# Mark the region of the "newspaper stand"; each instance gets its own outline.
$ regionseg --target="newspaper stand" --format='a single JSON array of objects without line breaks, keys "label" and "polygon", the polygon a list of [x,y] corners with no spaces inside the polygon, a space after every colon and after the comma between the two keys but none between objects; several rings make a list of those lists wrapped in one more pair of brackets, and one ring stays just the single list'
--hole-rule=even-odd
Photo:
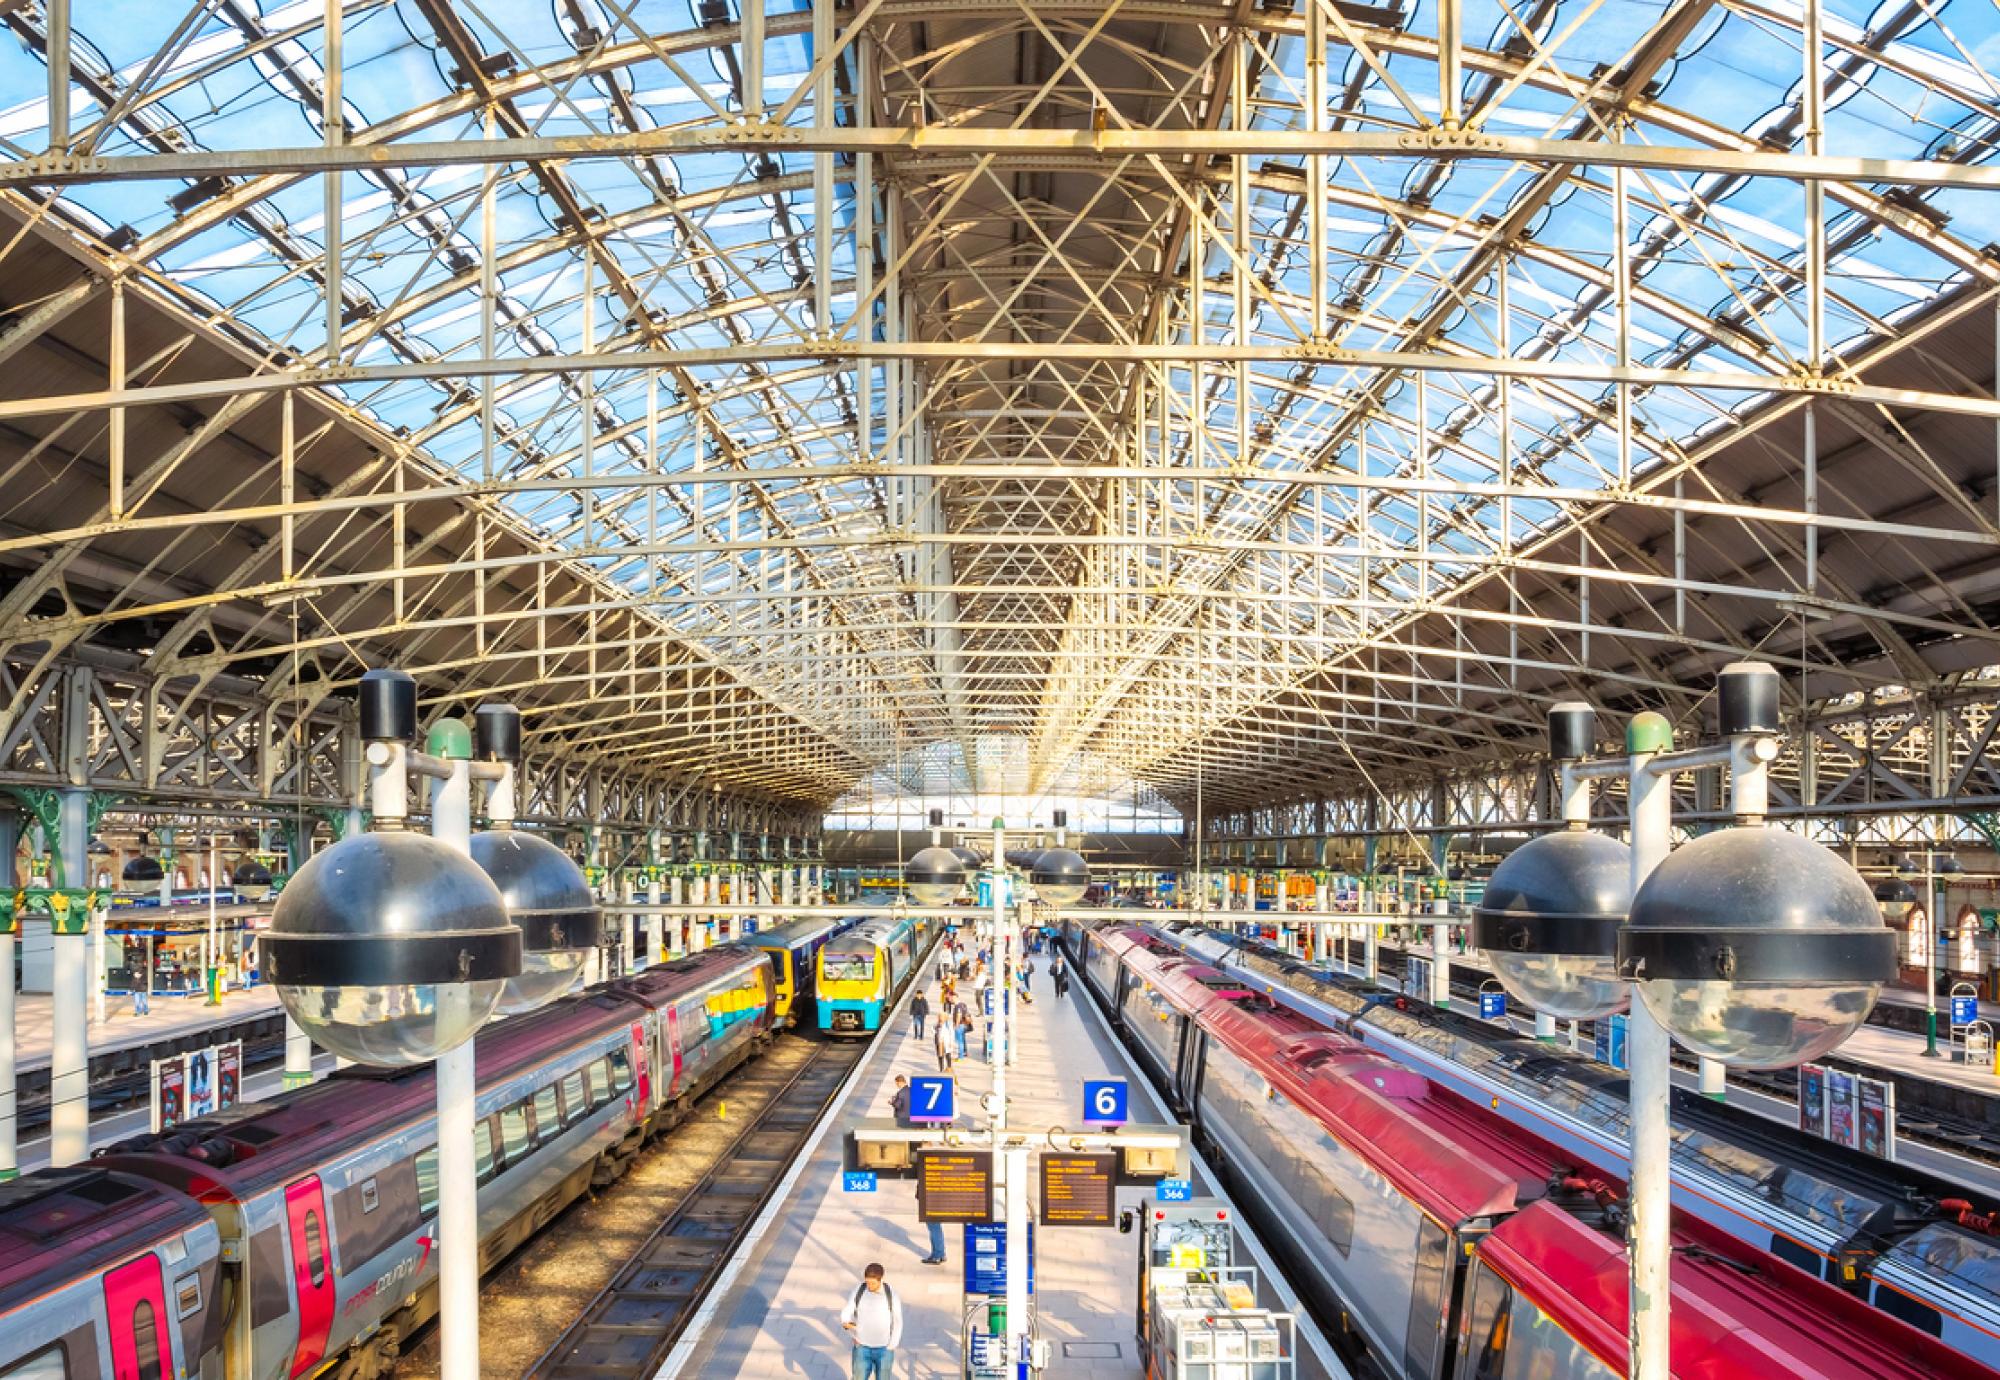
[{"label": "newspaper stand", "polygon": [[[1978,990],[1974,984],[1962,981],[1953,984],[1948,999],[1948,1042],[1956,1047],[1963,1045],[1962,1056],[1966,1062],[1973,1062],[1980,1056],[1975,1056],[1970,1048],[1971,1028],[1982,1023],[1978,1015]],[[1990,1056],[1990,1025],[1988,1031],[1988,1051]]]},{"label": "newspaper stand", "polygon": [[[1007,1355],[1005,1223],[967,1223],[963,1234],[964,1287],[961,1380],[1015,1380],[1018,1360]],[[1034,1227],[1029,1223],[1026,1256],[1028,1263],[1027,1295],[1029,1307],[1026,1333],[1031,1350],[1037,1350],[1040,1334],[1034,1270]]]}]

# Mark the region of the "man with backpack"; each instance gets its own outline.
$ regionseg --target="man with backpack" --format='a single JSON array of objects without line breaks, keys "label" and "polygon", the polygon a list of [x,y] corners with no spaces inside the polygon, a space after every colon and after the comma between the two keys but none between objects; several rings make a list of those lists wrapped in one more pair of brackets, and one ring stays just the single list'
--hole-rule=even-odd
[{"label": "man with backpack", "polygon": [[884,1266],[871,1262],[865,1268],[863,1281],[856,1287],[841,1313],[842,1326],[852,1339],[852,1380],[890,1380],[894,1350],[899,1345],[903,1326],[903,1316],[899,1300],[886,1282]]}]

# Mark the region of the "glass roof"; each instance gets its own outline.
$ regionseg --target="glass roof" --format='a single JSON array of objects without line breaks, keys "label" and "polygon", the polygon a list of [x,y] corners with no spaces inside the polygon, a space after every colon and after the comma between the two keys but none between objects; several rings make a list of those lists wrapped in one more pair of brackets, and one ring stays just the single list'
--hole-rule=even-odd
[{"label": "glass roof", "polygon": [[[162,293],[282,358],[325,363],[329,182],[339,231],[341,401],[408,443],[427,483],[487,482],[510,516],[739,680],[883,768],[904,744],[1026,734],[1036,791],[1080,753],[1150,772],[1178,803],[1207,763],[1256,752],[1277,701],[1586,515],[1592,495],[1641,488],[1765,409],[1771,394],[1701,380],[1810,369],[1806,184],[1729,164],[1652,169],[1486,158],[1270,157],[1089,164],[990,154],[985,167],[840,151],[819,168],[807,148],[766,144],[561,160],[70,183],[60,209],[82,237],[120,247]],[[1139,127],[1379,134],[1439,121],[1438,3],[1321,12],[1329,62],[1317,71],[1306,3],[1264,5],[1239,29],[1224,4],[883,5],[830,63],[831,109],[814,98],[816,50],[808,0],[767,0],[756,62],[740,43],[736,2],[350,0],[341,18],[341,139],[368,144],[718,129],[740,116],[748,73],[762,72],[761,103],[793,127],[981,123]],[[1462,3],[1458,116],[1488,134],[1765,154],[1804,153],[1802,7],[1790,3]],[[98,0],[75,15],[71,146],[107,156],[314,146],[325,140],[326,4]],[[1979,165],[1992,160],[2000,113],[2000,11],[1985,0],[1867,5],[1823,4],[1825,152]],[[1838,373],[1968,284],[1992,284],[1990,191],[1828,183],[1822,365]],[[47,147],[46,57],[37,13],[21,10],[0,59],[0,137],[13,158]],[[832,335],[849,342],[920,338],[965,348],[919,367],[791,349]],[[922,464],[1047,463],[1056,479],[891,477],[854,468],[874,458]],[[633,353],[633,366],[371,375],[372,367]],[[1327,348],[1440,356],[1423,371],[1283,356],[1316,330]],[[979,343],[1101,344],[1104,362],[979,358]],[[1096,492],[1072,471],[1135,461],[1172,474]],[[1191,348],[1146,366],[1118,361],[1120,343]],[[1617,364],[1673,371],[1662,384],[1604,382]],[[761,483],[700,482],[703,469],[777,471]],[[1269,347],[1241,366],[1186,357],[1245,345]],[[1573,540],[1567,560],[1617,562],[1617,554]],[[1491,357],[1535,366],[1502,385]]]}]

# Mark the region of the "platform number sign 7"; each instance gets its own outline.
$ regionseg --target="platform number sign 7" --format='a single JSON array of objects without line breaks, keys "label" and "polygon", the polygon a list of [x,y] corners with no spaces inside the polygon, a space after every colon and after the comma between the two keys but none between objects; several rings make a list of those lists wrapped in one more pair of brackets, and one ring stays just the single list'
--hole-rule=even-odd
[{"label": "platform number sign 7", "polygon": [[1085,1081],[1084,1086],[1084,1123],[1093,1126],[1121,1126],[1129,1120],[1129,1087],[1126,1081],[1122,1080]]},{"label": "platform number sign 7", "polygon": [[949,1122],[955,1118],[955,1094],[954,1079],[946,1077],[914,1077],[910,1085],[909,1119],[918,1123]]}]

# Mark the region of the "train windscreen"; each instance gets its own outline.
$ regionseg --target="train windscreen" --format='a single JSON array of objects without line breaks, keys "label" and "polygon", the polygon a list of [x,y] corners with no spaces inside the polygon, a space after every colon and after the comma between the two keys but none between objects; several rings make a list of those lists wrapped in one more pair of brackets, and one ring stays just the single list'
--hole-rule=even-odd
[{"label": "train windscreen", "polygon": [[1883,1252],[1883,1260],[1902,1262],[1923,1277],[1944,1280],[1970,1296],[2000,1300],[2000,1240],[1977,1234],[1952,1223],[1932,1223]]},{"label": "train windscreen", "polygon": [[829,981],[868,981],[873,979],[875,974],[875,960],[872,953],[847,953],[825,952],[823,956],[823,977]]}]

